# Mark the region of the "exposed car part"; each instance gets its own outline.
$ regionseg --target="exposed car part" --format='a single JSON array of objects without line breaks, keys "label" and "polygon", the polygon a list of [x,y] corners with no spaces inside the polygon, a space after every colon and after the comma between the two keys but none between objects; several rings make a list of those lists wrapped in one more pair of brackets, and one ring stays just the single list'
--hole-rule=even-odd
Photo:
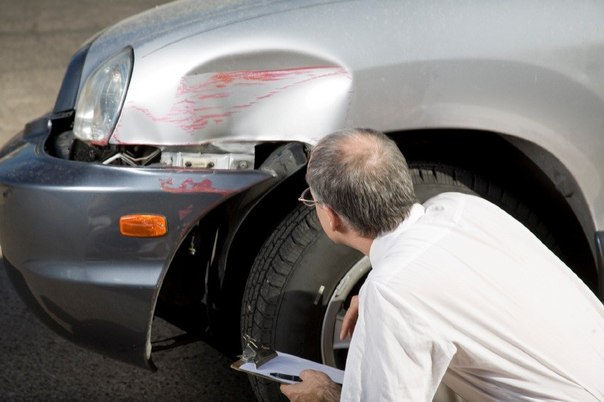
[{"label": "exposed car part", "polygon": [[[250,170],[255,167],[255,143],[228,143],[224,144],[209,144],[199,147],[190,147],[181,150],[168,148],[163,151],[161,155],[161,164],[172,167],[216,169]],[[199,148],[196,153],[194,148]]]},{"label": "exposed car part", "polygon": [[147,155],[141,157],[137,157],[132,155],[128,152],[119,152],[108,158],[102,161],[102,164],[107,165],[113,165],[116,161],[120,161],[121,163],[131,167],[144,166],[146,165],[156,157],[160,154],[160,150],[156,149]]}]

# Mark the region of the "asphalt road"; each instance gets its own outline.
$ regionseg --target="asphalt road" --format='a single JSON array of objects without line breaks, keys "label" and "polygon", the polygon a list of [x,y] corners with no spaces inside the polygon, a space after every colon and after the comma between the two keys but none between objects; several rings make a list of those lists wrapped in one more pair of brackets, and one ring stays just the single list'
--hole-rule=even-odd
[{"label": "asphalt road", "polygon": [[[153,373],[117,362],[80,348],[60,338],[38,321],[20,300],[8,280],[4,265],[0,263],[0,401],[254,401],[246,376],[229,368],[231,359],[200,342],[156,353],[153,358],[160,371]],[[71,55],[85,40],[99,30],[129,15],[165,2],[160,0],[0,0],[0,145],[21,129],[26,122],[50,110],[54,102],[62,77]],[[165,339],[179,334],[178,330],[163,322],[155,322],[154,339]]]}]

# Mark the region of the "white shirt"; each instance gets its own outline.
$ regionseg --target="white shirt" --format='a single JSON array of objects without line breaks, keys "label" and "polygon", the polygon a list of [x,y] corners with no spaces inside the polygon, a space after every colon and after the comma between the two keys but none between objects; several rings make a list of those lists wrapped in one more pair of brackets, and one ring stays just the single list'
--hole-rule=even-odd
[{"label": "white shirt", "polygon": [[423,205],[413,206],[410,216],[395,230],[376,239],[371,246],[369,257],[373,268],[360,293],[360,311],[348,356],[342,393],[342,401],[431,401],[441,379],[459,395],[470,401],[604,401],[604,307],[580,279],[527,229],[496,206],[480,198],[456,193],[446,193],[433,198]]}]

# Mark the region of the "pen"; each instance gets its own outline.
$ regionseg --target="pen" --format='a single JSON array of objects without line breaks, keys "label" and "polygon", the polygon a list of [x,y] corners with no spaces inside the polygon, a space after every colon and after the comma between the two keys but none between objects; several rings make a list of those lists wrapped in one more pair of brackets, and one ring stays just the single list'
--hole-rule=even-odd
[{"label": "pen", "polygon": [[274,372],[270,373],[270,376],[281,379],[291,381],[297,382],[301,382],[302,381],[300,377],[295,375],[291,375],[282,373],[281,373]]}]

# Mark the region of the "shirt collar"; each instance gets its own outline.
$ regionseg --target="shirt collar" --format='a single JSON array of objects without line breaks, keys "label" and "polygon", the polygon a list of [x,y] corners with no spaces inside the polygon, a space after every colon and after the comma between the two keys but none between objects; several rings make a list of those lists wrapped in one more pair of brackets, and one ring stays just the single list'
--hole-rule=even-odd
[{"label": "shirt collar", "polygon": [[393,231],[385,233],[377,237],[372,243],[369,254],[370,261],[373,263],[374,259],[379,258],[379,256],[383,255],[386,250],[390,249],[390,245],[404,232],[422,217],[425,213],[425,207],[418,203],[415,203],[409,212],[409,214]]}]

